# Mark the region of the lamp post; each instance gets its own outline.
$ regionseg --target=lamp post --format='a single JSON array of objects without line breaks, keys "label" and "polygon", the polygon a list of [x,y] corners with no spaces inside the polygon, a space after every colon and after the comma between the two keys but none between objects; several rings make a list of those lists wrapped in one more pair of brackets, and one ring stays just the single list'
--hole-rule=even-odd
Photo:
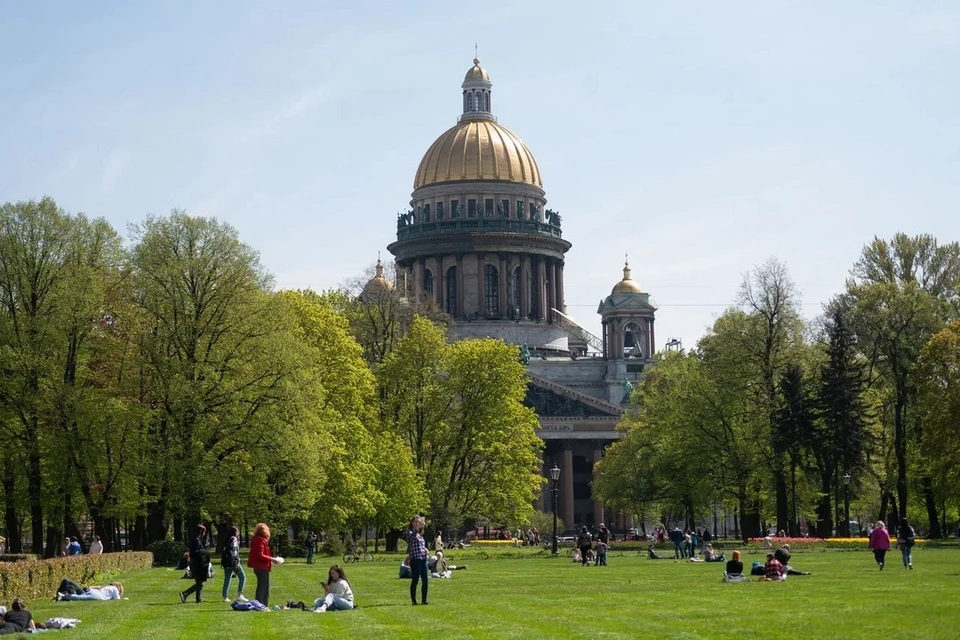
[{"label": "lamp post", "polygon": [[553,527],[552,550],[552,555],[558,555],[558,549],[557,515],[558,503],[558,482],[560,474],[560,468],[555,464],[550,470],[550,476],[553,483],[552,491],[553,503]]},{"label": "lamp post", "polygon": [[842,480],[845,490],[845,527],[848,538],[852,537],[850,527],[850,493],[849,486],[851,478],[849,472],[847,472],[842,476]]}]

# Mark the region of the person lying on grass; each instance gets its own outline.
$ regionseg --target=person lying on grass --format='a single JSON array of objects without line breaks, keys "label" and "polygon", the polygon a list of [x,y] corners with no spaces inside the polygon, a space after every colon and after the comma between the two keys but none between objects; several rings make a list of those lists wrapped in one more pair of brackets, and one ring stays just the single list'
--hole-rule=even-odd
[{"label": "person lying on grass", "polygon": [[703,552],[705,562],[724,562],[725,558],[723,554],[717,555],[714,550],[711,543],[707,543],[704,547]]},{"label": "person lying on grass", "polygon": [[654,545],[650,545],[648,548],[648,559],[655,560],[666,559],[670,559],[659,555],[656,551]]},{"label": "person lying on grass", "polygon": [[326,595],[315,600],[312,610],[316,613],[322,613],[328,610],[349,610],[354,608],[354,596],[351,588],[340,565],[335,563],[328,571],[328,583],[321,583]]},{"label": "person lying on grass", "polygon": [[784,544],[781,548],[777,549],[774,553],[776,559],[783,565],[784,573],[786,575],[810,575],[810,572],[804,572],[796,570],[789,563],[791,556],[790,548],[789,544]]},{"label": "person lying on grass", "polygon": [[68,579],[61,580],[55,600],[60,601],[64,600],[71,601],[112,600],[119,600],[123,593],[123,587],[121,582],[112,582],[105,586],[89,586],[85,588],[81,587],[74,582]]}]

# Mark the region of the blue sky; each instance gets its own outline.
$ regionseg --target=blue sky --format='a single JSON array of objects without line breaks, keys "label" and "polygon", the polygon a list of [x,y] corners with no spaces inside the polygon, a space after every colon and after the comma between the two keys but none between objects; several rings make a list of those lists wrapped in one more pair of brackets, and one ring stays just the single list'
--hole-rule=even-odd
[{"label": "blue sky", "polygon": [[598,303],[620,277],[624,253],[629,253],[634,277],[658,301],[657,342],[678,336],[689,347],[735,297],[743,272],[775,255],[788,265],[810,317],[839,289],[863,245],[875,235],[930,232],[944,241],[960,240],[960,2],[938,2],[484,2],[82,2],[0,3],[0,202],[53,196],[68,211],[106,217],[123,233],[127,224],[176,207],[228,221],[257,250],[281,287],[329,288],[361,273],[395,236],[395,213],[407,206],[417,163],[432,141],[457,120],[461,81],[472,60],[474,41],[493,81],[493,109],[500,122],[522,137],[538,159],[550,207],[562,213],[565,237],[573,243],[564,272],[568,311],[589,328],[599,331]]}]

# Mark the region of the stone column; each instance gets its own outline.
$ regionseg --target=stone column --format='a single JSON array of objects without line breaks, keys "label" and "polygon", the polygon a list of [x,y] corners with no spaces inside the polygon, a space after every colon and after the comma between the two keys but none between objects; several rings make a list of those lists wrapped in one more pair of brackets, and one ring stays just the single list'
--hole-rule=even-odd
[{"label": "stone column", "polygon": [[556,272],[556,308],[563,313],[566,313],[563,282],[563,274],[564,262],[560,261],[557,265]]},{"label": "stone column", "polygon": [[529,264],[529,256],[526,254],[520,254],[520,318],[526,320],[529,313],[528,297],[529,295],[528,286]]},{"label": "stone column", "polygon": [[508,317],[507,306],[507,271],[508,265],[507,261],[508,255],[505,253],[500,253],[499,258],[498,317],[502,319]]},{"label": "stone column", "polygon": [[422,257],[414,260],[412,265],[414,282],[413,291],[413,297],[415,301],[419,303],[422,297],[425,271],[424,270],[424,265],[425,261]]},{"label": "stone column", "polygon": [[553,318],[553,314],[552,309],[557,308],[556,297],[556,266],[554,260],[548,258],[547,269],[547,304],[545,316],[547,320],[552,322]]},{"label": "stone column", "polygon": [[603,343],[603,349],[602,354],[604,358],[609,358],[608,343],[608,323],[604,321],[602,324],[602,330],[601,335]]},{"label": "stone column", "polygon": [[457,283],[457,298],[455,308],[457,317],[462,319],[464,312],[463,267],[463,254],[456,254],[456,271]]},{"label": "stone column", "polygon": [[[603,515],[603,505],[598,499],[593,496],[593,493],[591,489],[591,499],[593,503],[594,522],[594,526],[599,526],[600,522],[604,522]],[[603,459],[603,441],[593,441],[593,462],[594,466]],[[594,472],[594,478],[598,477],[597,476],[596,472]]]},{"label": "stone column", "polygon": [[538,273],[536,293],[538,297],[538,320],[545,320],[550,313],[546,307],[547,302],[546,297],[546,267],[544,259],[540,258],[538,261],[537,270]]},{"label": "stone column", "polygon": [[651,318],[649,321],[649,332],[651,344],[651,349],[650,354],[653,355],[655,351],[655,344],[654,323],[654,319]]},{"label": "stone column", "polygon": [[441,308],[445,310],[444,304],[445,286],[446,277],[443,271],[443,267],[442,263],[443,259],[442,255],[435,255],[435,262],[436,264],[434,278],[435,289],[434,293],[436,302]]},{"label": "stone column", "polygon": [[563,444],[560,467],[561,469],[561,495],[560,516],[568,528],[574,528],[574,489],[573,458],[572,443],[566,440]]},{"label": "stone column", "polygon": [[484,254],[480,252],[476,253],[477,259],[477,311],[477,317],[481,319],[485,317],[484,298]]}]

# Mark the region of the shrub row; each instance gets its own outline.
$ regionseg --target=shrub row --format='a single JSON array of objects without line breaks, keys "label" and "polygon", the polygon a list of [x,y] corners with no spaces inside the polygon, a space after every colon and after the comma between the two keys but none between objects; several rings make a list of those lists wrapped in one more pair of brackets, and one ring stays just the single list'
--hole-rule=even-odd
[{"label": "shrub row", "polygon": [[184,543],[177,541],[168,539],[155,541],[147,546],[147,551],[153,554],[154,563],[159,566],[175,566],[183,555],[188,549]]},{"label": "shrub row", "polygon": [[48,599],[54,596],[61,580],[67,578],[84,585],[89,583],[99,573],[118,573],[151,567],[153,563],[153,554],[148,552],[123,552],[117,553],[63,557],[43,560],[32,559],[0,564],[0,598],[8,607],[13,598],[20,597],[28,601],[38,599]]}]

